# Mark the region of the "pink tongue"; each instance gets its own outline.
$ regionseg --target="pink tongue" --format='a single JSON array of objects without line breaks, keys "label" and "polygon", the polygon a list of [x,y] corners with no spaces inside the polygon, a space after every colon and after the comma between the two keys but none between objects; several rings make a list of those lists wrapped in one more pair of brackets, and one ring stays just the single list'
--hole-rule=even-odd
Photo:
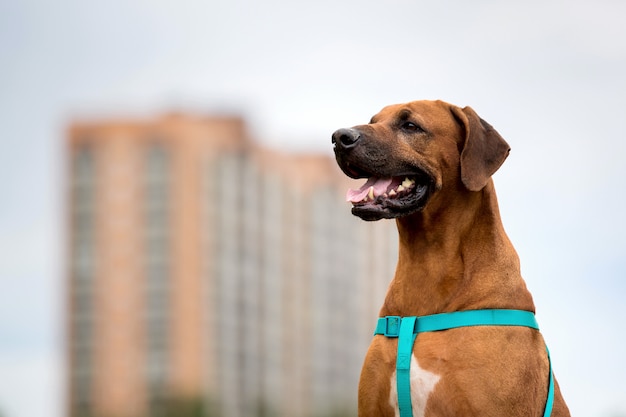
[{"label": "pink tongue", "polygon": [[357,203],[365,199],[369,192],[370,187],[373,187],[374,198],[385,193],[392,182],[392,178],[380,178],[370,177],[367,181],[362,187],[357,190],[353,189],[348,189],[346,196],[346,201]]}]

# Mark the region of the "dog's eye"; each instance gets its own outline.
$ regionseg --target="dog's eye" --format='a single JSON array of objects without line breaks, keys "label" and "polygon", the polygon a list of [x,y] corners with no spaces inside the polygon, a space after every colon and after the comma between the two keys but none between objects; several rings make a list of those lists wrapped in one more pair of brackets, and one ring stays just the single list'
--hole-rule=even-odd
[{"label": "dog's eye", "polygon": [[424,130],[418,125],[412,122],[406,121],[401,125],[402,129],[411,132],[420,132]]}]

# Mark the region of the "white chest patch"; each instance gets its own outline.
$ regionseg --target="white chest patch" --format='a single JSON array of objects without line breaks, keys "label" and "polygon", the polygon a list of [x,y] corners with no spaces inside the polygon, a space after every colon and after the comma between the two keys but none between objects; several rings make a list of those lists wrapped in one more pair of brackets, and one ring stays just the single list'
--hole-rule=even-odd
[{"label": "white chest patch", "polygon": [[[440,379],[440,376],[425,370],[420,367],[414,355],[411,356],[410,375],[411,396],[412,406],[412,417],[424,417],[426,404],[429,396]],[[398,404],[397,388],[396,371],[394,371],[391,378],[390,404],[394,408],[396,417],[400,415]]]}]

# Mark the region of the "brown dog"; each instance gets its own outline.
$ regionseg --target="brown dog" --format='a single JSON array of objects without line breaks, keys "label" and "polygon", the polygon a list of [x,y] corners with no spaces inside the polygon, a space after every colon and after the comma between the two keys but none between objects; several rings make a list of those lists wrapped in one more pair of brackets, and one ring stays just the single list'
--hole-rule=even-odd
[{"label": "brown dog", "polygon": [[[367,221],[396,217],[400,241],[399,258],[395,275],[389,288],[379,316],[420,316],[446,312],[483,309],[514,309],[534,312],[534,302],[521,276],[518,257],[502,226],[492,176],[508,156],[509,146],[496,131],[469,107],[461,108],[439,101],[418,101],[405,104],[388,106],[372,118],[369,124],[336,131],[332,137],[337,162],[345,174],[353,178],[368,178],[367,184],[357,190],[349,190],[347,197],[353,204],[352,213]],[[419,334],[414,344],[411,371],[411,392],[413,416],[493,416],[502,417],[543,415],[548,389],[549,364],[544,341],[539,331],[525,327],[498,326],[479,326]],[[379,335],[374,337],[364,362],[359,387],[359,417],[399,416],[395,377],[397,339]],[[570,415],[556,382],[552,417]]]}]

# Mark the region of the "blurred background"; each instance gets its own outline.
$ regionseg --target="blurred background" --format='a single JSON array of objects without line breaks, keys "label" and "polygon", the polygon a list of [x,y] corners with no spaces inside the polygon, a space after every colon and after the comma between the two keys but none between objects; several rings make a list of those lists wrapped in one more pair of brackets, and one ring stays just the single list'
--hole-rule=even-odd
[{"label": "blurred background", "polygon": [[521,258],[523,274],[535,299],[539,323],[552,353],[554,369],[573,416],[626,417],[625,347],[626,245],[625,202],[626,100],[626,4],[616,0],[499,2],[493,1],[331,1],[303,2],[234,0],[228,2],[160,1],[57,2],[0,0],[0,416],[4,417],[253,415],[349,415],[353,410],[359,368],[375,316],[395,263],[393,222],[361,223],[352,218],[341,196],[349,185],[332,163],[330,135],[337,128],[364,123],[384,105],[418,99],[442,99],[461,106],[470,105],[502,134],[513,149],[495,178],[504,225]]}]

